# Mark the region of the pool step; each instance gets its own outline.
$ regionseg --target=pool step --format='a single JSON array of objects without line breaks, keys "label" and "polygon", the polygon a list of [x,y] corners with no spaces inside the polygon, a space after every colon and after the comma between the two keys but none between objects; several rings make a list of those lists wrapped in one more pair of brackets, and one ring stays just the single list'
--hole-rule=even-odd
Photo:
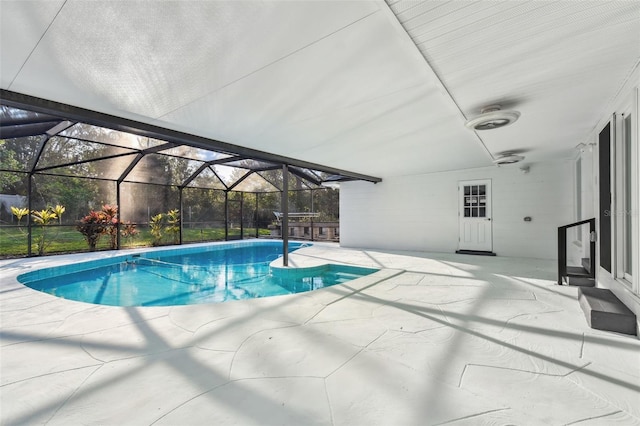
[{"label": "pool step", "polygon": [[582,287],[578,289],[578,297],[579,303],[586,317],[587,322],[591,328],[608,331],[612,331],[625,334],[635,335],[637,331],[636,326],[636,317],[630,309],[626,306],[608,289],[596,288]]},{"label": "pool step", "polygon": [[363,276],[365,275],[355,273],[343,272],[337,272],[334,274],[338,277],[343,277],[351,279],[355,279]]},{"label": "pool step", "polygon": [[337,284],[341,284],[355,279],[363,277],[364,275],[345,272],[336,272],[335,275]]}]

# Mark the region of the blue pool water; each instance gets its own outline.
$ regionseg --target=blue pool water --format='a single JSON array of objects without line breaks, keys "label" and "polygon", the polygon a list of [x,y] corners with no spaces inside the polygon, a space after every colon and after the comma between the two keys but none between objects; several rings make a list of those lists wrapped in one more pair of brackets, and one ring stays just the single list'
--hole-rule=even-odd
[{"label": "blue pool water", "polygon": [[[162,306],[210,303],[304,292],[333,285],[373,273],[376,269],[339,265],[326,265],[310,268],[290,269],[271,269],[269,264],[281,255],[282,243],[273,241],[257,241],[249,243],[230,243],[150,252],[33,271],[19,276],[19,281],[31,288],[63,298],[95,304],[119,306]],[[289,243],[290,252],[301,247],[303,243]]]}]

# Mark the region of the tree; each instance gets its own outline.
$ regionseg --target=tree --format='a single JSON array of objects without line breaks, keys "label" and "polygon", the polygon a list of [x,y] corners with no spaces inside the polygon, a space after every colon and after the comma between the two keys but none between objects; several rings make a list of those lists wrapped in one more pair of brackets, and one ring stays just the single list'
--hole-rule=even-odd
[{"label": "tree", "polygon": [[[19,164],[14,151],[9,149],[4,139],[0,139],[0,169],[9,170],[20,170]],[[20,181],[21,179],[18,174],[5,172],[0,174],[0,193],[6,193],[10,191],[16,183]]]},{"label": "tree", "polygon": [[57,176],[46,176],[36,175],[34,178],[34,186],[32,191],[33,203],[43,206],[58,203],[67,206],[69,220],[72,222],[83,216],[83,213],[90,209],[92,202],[101,202],[96,181],[89,179],[75,177]]},{"label": "tree", "polygon": [[339,221],[339,189],[325,188],[313,190],[315,211],[320,212],[320,221]]}]

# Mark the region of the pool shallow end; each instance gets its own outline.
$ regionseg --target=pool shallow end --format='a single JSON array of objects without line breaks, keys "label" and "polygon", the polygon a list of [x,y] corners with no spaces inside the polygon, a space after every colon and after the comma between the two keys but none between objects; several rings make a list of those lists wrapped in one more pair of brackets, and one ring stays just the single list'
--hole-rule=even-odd
[{"label": "pool shallow end", "polygon": [[348,283],[352,287],[361,289],[373,285],[378,284],[405,271],[401,269],[382,268],[352,264],[333,262],[313,256],[306,256],[304,252],[305,248],[303,247],[294,251],[289,254],[289,266],[283,266],[283,258],[278,258],[270,263],[270,273],[275,277],[293,280],[315,274],[321,274],[327,272],[336,272],[349,274],[351,270],[354,275],[358,275],[358,277],[354,277],[345,283],[340,283],[327,288],[338,286]]},{"label": "pool shallow end", "polygon": [[330,272],[335,273],[343,273],[348,275],[361,276],[366,276],[379,271],[379,269],[349,265],[328,263],[313,266],[293,267],[286,267],[272,263],[270,266],[270,273],[276,278],[293,280],[305,277],[321,275],[321,274]]}]

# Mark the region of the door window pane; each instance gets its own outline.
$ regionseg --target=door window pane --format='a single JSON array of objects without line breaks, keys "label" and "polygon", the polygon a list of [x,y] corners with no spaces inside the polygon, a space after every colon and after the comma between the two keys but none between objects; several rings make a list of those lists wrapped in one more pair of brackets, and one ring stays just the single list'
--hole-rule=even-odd
[{"label": "door window pane", "polygon": [[487,211],[487,195],[486,193],[487,189],[486,185],[469,185],[464,187],[463,207],[464,207],[463,213],[464,217],[486,217]]}]

